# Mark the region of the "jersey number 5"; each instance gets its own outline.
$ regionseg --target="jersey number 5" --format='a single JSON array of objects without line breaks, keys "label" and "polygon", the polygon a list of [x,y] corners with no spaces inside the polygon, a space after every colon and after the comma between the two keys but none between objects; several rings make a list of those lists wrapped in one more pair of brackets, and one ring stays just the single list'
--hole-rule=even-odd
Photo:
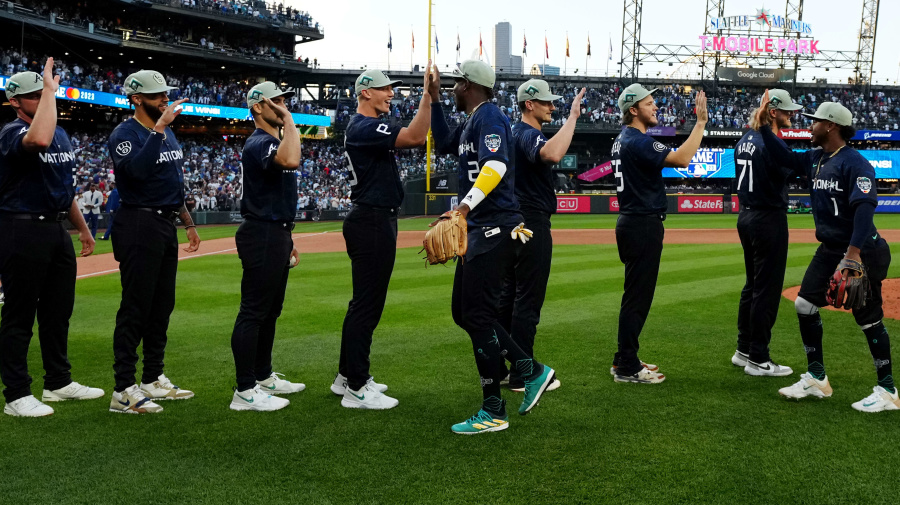
[{"label": "jersey number 5", "polygon": [[352,187],[358,183],[357,176],[354,169],[349,153],[345,151],[344,155],[346,157],[351,177],[350,176],[349,185]]},{"label": "jersey number 5", "polygon": [[621,160],[612,160],[611,162],[614,168],[617,186],[616,189],[618,193],[624,191],[625,187],[624,181],[624,177],[620,170]]},{"label": "jersey number 5", "polygon": [[736,163],[742,167],[738,182],[738,190],[740,190],[743,179],[749,170],[748,185],[748,191],[753,192],[752,160],[736,159]]}]

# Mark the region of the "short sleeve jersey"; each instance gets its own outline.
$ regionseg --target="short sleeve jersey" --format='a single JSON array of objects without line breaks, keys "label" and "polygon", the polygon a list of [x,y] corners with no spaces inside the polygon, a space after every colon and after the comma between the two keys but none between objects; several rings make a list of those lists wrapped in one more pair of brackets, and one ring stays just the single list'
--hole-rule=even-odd
[{"label": "short sleeve jersey", "polygon": [[788,204],[788,193],[786,181],[792,173],[791,168],[781,166],[773,160],[767,149],[760,133],[754,130],[749,130],[736,145],[734,151],[734,158],[737,182],[737,194],[741,205],[749,205],[751,209],[786,209]]},{"label": "short sleeve jersey", "polygon": [[535,210],[548,213],[556,213],[556,195],[553,187],[552,172],[549,165],[542,161],[540,151],[548,140],[541,131],[526,123],[520,122],[512,128],[515,145],[516,175],[515,187],[517,199],[522,210]]},{"label": "short sleeve jersey", "polygon": [[242,169],[241,174],[243,191],[240,208],[242,216],[263,221],[284,222],[292,222],[296,214],[298,196],[296,171],[292,168],[283,168],[274,161],[280,140],[261,129],[256,129],[247,140],[242,151]]},{"label": "short sleeve jersey", "polygon": [[144,207],[176,210],[184,204],[183,152],[172,131],[167,126],[165,136],[159,147],[151,152],[143,149],[153,134],[133,118],[118,125],[111,134],[107,144],[114,164],[117,185],[122,205],[129,207]]},{"label": "short sleeve jersey", "polygon": [[396,141],[401,128],[362,114],[355,114],[349,121],[345,135],[345,156],[348,161],[350,169],[351,202],[377,207],[396,208],[402,204],[404,193],[394,153]]},{"label": "short sleeve jersey", "polygon": [[44,152],[32,153],[25,151],[22,141],[30,126],[23,119],[16,119],[0,130],[0,211],[19,213],[42,213],[61,212],[70,210],[75,195],[73,174],[76,169],[75,154],[69,138],[62,128],[57,127],[51,144]]},{"label": "short sleeve jersey", "polygon": [[[807,160],[806,169],[808,176],[812,209],[816,225],[816,237],[822,243],[833,246],[844,247],[849,244],[853,231],[856,205],[866,202],[877,206],[877,196],[874,167],[853,148],[846,146],[833,153],[826,153],[820,149],[809,150],[804,153]],[[872,236],[878,232],[873,224],[867,235]]]},{"label": "short sleeve jersey", "polygon": [[507,170],[497,187],[474,209],[469,212],[467,219],[469,227],[514,227],[523,221],[515,193],[515,151],[510,144],[513,138],[508,119],[495,104],[485,103],[477,108],[464,124],[460,125],[451,136],[458,141],[459,171],[459,194],[460,204],[465,203],[464,198],[470,190],[485,163],[492,160],[503,162],[506,166]]},{"label": "short sleeve jersey", "polygon": [[667,209],[667,199],[662,174],[665,158],[673,150],[654,140],[651,136],[631,127],[625,127],[617,137],[612,147],[612,163],[615,175],[620,213],[628,215],[647,215],[665,213]]}]

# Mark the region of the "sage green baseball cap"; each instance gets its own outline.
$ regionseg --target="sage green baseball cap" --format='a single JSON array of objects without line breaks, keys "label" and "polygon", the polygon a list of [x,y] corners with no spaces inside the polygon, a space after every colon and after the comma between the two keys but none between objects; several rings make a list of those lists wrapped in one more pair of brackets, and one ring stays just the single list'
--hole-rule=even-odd
[{"label": "sage green baseball cap", "polygon": [[494,71],[487,63],[477,60],[466,60],[459,64],[453,71],[451,75],[455,79],[464,79],[476,84],[492,89],[495,84],[496,76]]},{"label": "sage green baseball cap", "polygon": [[156,71],[150,70],[141,70],[131,74],[125,80],[125,86],[126,95],[130,96],[134,94],[147,94],[163,92],[167,92],[176,88],[167,85],[166,81],[162,74]]},{"label": "sage green baseball cap", "polygon": [[387,86],[396,86],[403,83],[401,80],[392,80],[387,76],[385,72],[378,70],[368,70],[359,75],[355,83],[355,93],[358,97],[363,89],[379,88]]},{"label": "sage green baseball cap", "polygon": [[853,117],[851,112],[841,104],[833,102],[825,102],[820,105],[814,114],[803,113],[802,115],[812,119],[816,119],[830,121],[842,126],[851,126]]},{"label": "sage green baseball cap", "polygon": [[793,102],[788,91],[781,89],[770,89],[768,91],[770,100],[768,104],[769,108],[777,109],[787,111],[795,111],[803,108],[804,107]]},{"label": "sage green baseball cap", "polygon": [[517,92],[517,102],[524,102],[530,100],[553,101],[560,99],[563,96],[552,94],[549,85],[546,81],[539,79],[530,79],[518,87]]},{"label": "sage green baseball cap", "polygon": [[5,91],[7,99],[20,95],[28,94],[43,89],[43,79],[40,74],[33,72],[28,71],[15,74],[7,79]]},{"label": "sage green baseball cap", "polygon": [[618,106],[623,113],[636,104],[657,90],[656,88],[648,90],[638,83],[634,83],[623,90],[618,99]]},{"label": "sage green baseball cap", "polygon": [[263,97],[270,99],[282,96],[289,98],[295,95],[294,91],[281,89],[276,83],[269,81],[265,81],[258,84],[249,90],[246,99],[248,108],[256,104],[264,101]]}]

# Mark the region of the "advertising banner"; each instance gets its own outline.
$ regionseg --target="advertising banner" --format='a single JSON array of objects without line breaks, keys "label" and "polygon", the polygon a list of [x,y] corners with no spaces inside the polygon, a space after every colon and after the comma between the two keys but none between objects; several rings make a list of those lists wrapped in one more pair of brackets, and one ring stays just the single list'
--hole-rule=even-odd
[{"label": "advertising banner", "polygon": [[723,213],[723,198],[719,196],[678,196],[678,213]]},{"label": "advertising banner", "polygon": [[606,162],[591,169],[579,175],[578,174],[578,179],[586,181],[591,182],[611,173],[613,171],[611,162]]},{"label": "advertising banner", "polygon": [[884,131],[862,130],[858,130],[855,136],[850,140],[861,140],[894,141],[900,141],[900,131]]},{"label": "advertising banner", "polygon": [[[676,134],[676,128],[669,126],[654,126],[647,128],[646,134],[656,137],[661,136],[670,137],[674,137]],[[623,124],[622,129],[627,128]]]},{"label": "advertising banner", "polygon": [[757,83],[762,84],[792,81],[794,78],[795,71],[786,69],[738,68],[733,68],[719,67],[716,72],[719,79],[737,82]]},{"label": "advertising banner", "polygon": [[[734,155],[734,149],[714,149],[700,148],[687,169],[667,167],[663,169],[662,174],[664,178],[735,178]],[[900,178],[900,151],[890,150],[860,150],[859,153],[868,160],[875,170],[876,178],[881,179]]]},{"label": "advertising banner", "polygon": [[[106,106],[123,109],[129,109],[129,104],[127,96],[78,88],[60,86],[56,94],[57,98],[72,101]],[[245,120],[249,119],[249,110],[245,108],[211,105],[195,104],[185,102],[183,106],[183,114],[187,115],[231,119]],[[325,116],[292,113],[296,125],[323,126],[331,126],[331,117]],[[8,76],[0,76],[0,88],[5,89]]]},{"label": "advertising banner", "polygon": [[619,211],[619,205],[617,197],[611,197],[609,200],[608,211],[618,213]]},{"label": "advertising banner", "polygon": [[780,129],[780,138],[787,140],[808,140],[812,138],[811,130],[799,129]]},{"label": "advertising banner", "polygon": [[900,213],[900,197],[888,197],[878,196],[878,204],[876,208],[876,212],[881,213]]},{"label": "advertising banner", "polygon": [[589,196],[557,196],[557,213],[589,213],[591,208]]}]

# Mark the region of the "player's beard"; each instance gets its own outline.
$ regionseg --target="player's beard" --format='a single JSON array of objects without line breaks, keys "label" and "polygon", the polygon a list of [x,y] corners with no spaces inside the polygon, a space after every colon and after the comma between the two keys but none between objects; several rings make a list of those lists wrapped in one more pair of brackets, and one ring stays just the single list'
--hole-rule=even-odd
[{"label": "player's beard", "polygon": [[157,122],[162,115],[162,111],[159,110],[158,106],[152,106],[145,102],[141,102],[140,106],[145,113],[154,123]]}]

